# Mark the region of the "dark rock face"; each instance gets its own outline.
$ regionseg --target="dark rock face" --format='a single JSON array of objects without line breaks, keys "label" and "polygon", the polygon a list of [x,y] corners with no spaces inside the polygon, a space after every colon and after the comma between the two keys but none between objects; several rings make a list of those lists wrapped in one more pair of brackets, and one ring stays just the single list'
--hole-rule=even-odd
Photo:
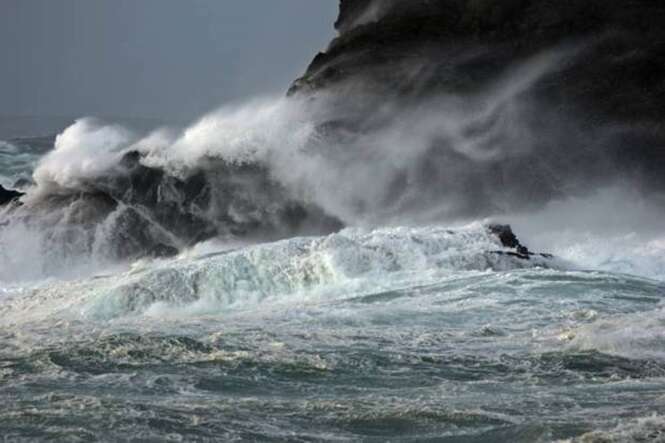
[{"label": "dark rock face", "polygon": [[0,207],[7,204],[20,198],[24,193],[12,190],[8,190],[0,185]]},{"label": "dark rock face", "polygon": [[548,259],[554,258],[553,255],[545,253],[535,253],[529,250],[526,246],[522,244],[514,233],[510,225],[491,224],[486,227],[490,233],[498,238],[503,247],[515,250],[513,251],[494,251],[496,254],[513,256],[523,260],[529,260],[533,257],[538,257]]},{"label": "dark rock face", "polygon": [[[536,69],[540,57],[546,67],[522,89],[486,113],[469,113],[463,134],[467,141],[481,139],[480,153],[510,152],[494,160],[479,162],[459,154],[459,149],[451,149],[443,130],[439,141],[433,142],[418,173],[410,180],[426,196],[431,188],[443,198],[464,194],[472,196],[456,210],[478,216],[487,208],[511,210],[599,187],[620,179],[648,193],[665,191],[665,3],[651,0],[369,0],[342,0],[336,27],[340,34],[325,51],[316,56],[304,76],[294,82],[289,94],[315,97],[326,91],[342,104],[350,127],[365,131],[376,122],[378,109],[387,103],[399,108],[415,108],[435,96],[464,105],[488,102],[486,90],[509,91]],[[378,123],[388,125],[405,118],[398,112],[392,121]],[[432,193],[428,202],[438,197]]]},{"label": "dark rock face", "polygon": [[487,226],[491,233],[492,233],[498,237],[504,247],[511,248],[517,248],[522,247],[518,239],[512,230],[511,226],[507,225],[502,225],[495,224],[493,225]]},{"label": "dark rock face", "polygon": [[[293,92],[306,87],[320,88],[361,75],[377,83],[392,81],[406,89],[398,92],[434,92],[434,88],[457,89],[465,83],[472,87],[485,82],[518,59],[566,42],[591,41],[599,45],[592,50],[594,58],[581,60],[576,64],[560,67],[571,81],[558,84],[568,93],[584,94],[597,106],[600,91],[613,93],[602,102],[608,110],[613,109],[611,101],[623,98],[626,104],[653,111],[665,92],[663,76],[665,5],[649,0],[619,0],[610,3],[599,0],[368,0],[342,0],[336,28],[341,32],[325,52],[316,57],[305,75],[296,82]],[[404,83],[408,81],[396,67],[406,60],[413,66],[414,59],[428,65],[431,69],[418,74],[419,88],[415,90]],[[636,94],[644,99],[627,101],[626,88],[635,93],[640,92],[640,88],[649,90],[650,94]],[[446,76],[445,70],[452,68],[467,79]],[[453,57],[436,58],[456,48],[460,59]],[[377,76],[382,65],[392,71],[384,76]],[[629,109],[614,109],[614,111],[630,115]]]},{"label": "dark rock face", "polygon": [[[255,164],[231,165],[219,159],[210,159],[205,168],[193,171],[185,178],[174,177],[159,169],[147,167],[140,163],[141,155],[136,152],[129,152],[122,158],[120,165],[123,171],[98,182],[95,186],[116,201],[136,209],[136,217],[141,217],[140,212],[151,224],[162,227],[172,236],[180,240],[183,244],[174,246],[187,246],[220,235],[230,235],[238,237],[282,237],[299,233],[334,230],[340,227],[339,223],[316,208],[291,199],[280,185],[272,180],[265,169]],[[138,243],[150,244],[147,238]],[[126,223],[130,227],[136,223]]]},{"label": "dark rock face", "polygon": [[489,231],[498,238],[503,246],[515,250],[515,254],[520,258],[528,259],[532,254],[526,246],[522,245],[512,230],[511,226],[505,225],[494,224],[488,226]]},{"label": "dark rock face", "polygon": [[[175,255],[182,249],[218,236],[251,240],[271,240],[296,235],[326,233],[339,230],[342,226],[338,220],[327,215],[317,207],[291,199],[283,188],[271,179],[267,171],[257,165],[231,165],[219,159],[210,159],[205,168],[192,171],[185,177],[177,177],[159,168],[148,167],[141,164],[141,154],[132,150],[124,154],[116,166],[106,174],[80,186],[77,190],[54,191],[0,215],[3,224],[22,223],[43,233],[44,249],[51,251],[68,251],[71,255],[84,256],[95,253],[95,249],[102,249],[105,259],[122,260],[147,256],[162,257]],[[3,190],[10,199],[24,194]]]}]

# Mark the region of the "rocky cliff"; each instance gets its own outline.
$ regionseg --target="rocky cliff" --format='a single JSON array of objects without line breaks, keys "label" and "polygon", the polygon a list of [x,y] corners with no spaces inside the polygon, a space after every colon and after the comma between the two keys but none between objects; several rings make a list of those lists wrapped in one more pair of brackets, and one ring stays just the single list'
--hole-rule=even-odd
[{"label": "rocky cliff", "polygon": [[[296,81],[291,92],[320,88],[361,78],[387,90],[402,93],[431,93],[437,90],[458,92],[477,87],[491,80],[513,64],[525,58],[563,45],[580,46],[580,57],[560,67],[542,87],[552,90],[563,88],[557,96],[581,100],[592,108],[613,111],[616,117],[646,116],[659,119],[665,92],[665,4],[650,0],[619,0],[611,2],[594,0],[342,0],[336,28],[339,32],[326,51],[317,55],[302,78]],[[412,73],[418,67],[418,73],[406,78],[400,66],[407,66]]]},{"label": "rocky cliff", "polygon": [[[495,144],[485,144],[479,149],[508,152],[516,139],[522,139],[518,155],[503,155],[489,167],[487,161],[472,168],[478,174],[495,176],[484,187],[525,189],[536,203],[575,188],[586,189],[620,177],[647,191],[665,189],[665,3],[649,0],[401,0],[342,0],[336,27],[339,33],[326,50],[316,56],[305,74],[292,85],[290,95],[316,95],[324,91],[333,91],[339,101],[356,103],[352,119],[354,128],[373,115],[378,103],[398,101],[401,108],[439,95],[463,103],[491,100],[489,91],[508,90],[499,107],[479,118],[480,111],[461,119],[469,134],[480,135],[495,127]],[[464,159],[451,159],[441,141],[438,150],[434,145],[429,159],[436,164],[436,150],[449,161],[464,163]],[[520,132],[529,134],[530,142],[507,126],[506,117],[512,114],[510,125],[519,120]],[[471,172],[463,177],[472,193],[479,182]],[[515,85],[523,77],[540,69],[524,86]],[[493,194],[484,202],[496,201],[497,193],[480,189],[480,195]],[[517,175],[521,181],[500,179]],[[548,66],[535,67],[539,60]],[[523,110],[514,114],[517,105]]]}]

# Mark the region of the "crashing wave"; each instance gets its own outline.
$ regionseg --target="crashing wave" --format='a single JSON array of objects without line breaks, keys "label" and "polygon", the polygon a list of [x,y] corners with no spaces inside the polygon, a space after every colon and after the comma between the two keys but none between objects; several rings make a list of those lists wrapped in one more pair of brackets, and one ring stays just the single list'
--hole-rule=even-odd
[{"label": "crashing wave", "polygon": [[[272,243],[266,243],[227,251],[152,263],[112,277],[49,286],[35,295],[41,297],[40,308],[33,312],[34,302],[31,297],[18,297],[11,318],[21,318],[23,313],[29,317],[67,312],[71,315],[98,318],[112,318],[153,312],[202,313],[248,308],[267,299],[277,300],[303,294],[325,296],[327,290],[337,296],[356,296],[364,291],[375,292],[380,285],[395,289],[402,280],[413,286],[414,279],[424,281],[460,271],[508,270],[544,267],[563,267],[563,263],[546,256],[534,255],[527,260],[523,255],[525,247],[505,242],[493,229],[477,223],[466,227],[453,229],[438,227],[410,228],[384,228],[376,230],[346,229],[336,234],[320,237],[299,237]],[[22,302],[29,304],[20,308]]]}]

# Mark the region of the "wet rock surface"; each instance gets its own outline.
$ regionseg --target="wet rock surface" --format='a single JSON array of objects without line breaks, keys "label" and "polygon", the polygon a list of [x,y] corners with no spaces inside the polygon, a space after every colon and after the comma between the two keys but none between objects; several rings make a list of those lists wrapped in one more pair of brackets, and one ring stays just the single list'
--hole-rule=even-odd
[{"label": "wet rock surface", "polygon": [[540,253],[535,253],[531,251],[524,245],[520,242],[510,225],[495,224],[491,224],[487,226],[488,231],[497,237],[505,248],[513,249],[515,251],[496,251],[497,254],[516,256],[521,259],[529,260],[531,257],[536,256],[546,258],[553,258],[552,254]]},{"label": "wet rock surface", "polygon": [[0,185],[0,207],[7,204],[20,198],[24,193],[10,189],[6,189]]},{"label": "wet rock surface", "polygon": [[[103,175],[79,184],[77,189],[51,190],[43,195],[32,195],[27,205],[17,205],[0,214],[3,227],[22,225],[35,230],[43,236],[43,247],[52,250],[65,250],[76,255],[92,254],[102,250],[105,257],[115,260],[133,259],[143,257],[167,257],[195,244],[216,237],[252,240],[272,240],[300,234],[312,234],[333,232],[342,228],[341,223],[318,208],[292,199],[284,189],[270,177],[269,172],[256,164],[232,165],[218,159],[211,159],[206,167],[191,171],[184,176],[176,176],[160,168],[146,166],[141,163],[142,155],[134,150],[122,155],[116,165]],[[24,194],[19,192],[0,189],[0,205],[16,199]]]}]

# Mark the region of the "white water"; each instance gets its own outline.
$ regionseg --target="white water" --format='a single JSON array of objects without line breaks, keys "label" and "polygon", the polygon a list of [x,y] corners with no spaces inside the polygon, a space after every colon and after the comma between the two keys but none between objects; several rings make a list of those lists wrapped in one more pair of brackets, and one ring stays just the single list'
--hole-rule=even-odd
[{"label": "white water", "polygon": [[53,282],[27,296],[16,296],[12,303],[4,303],[2,308],[12,313],[4,317],[13,322],[20,318],[36,321],[60,314],[69,319],[74,318],[111,319],[130,315],[180,316],[223,313],[228,310],[250,309],[268,299],[275,301],[291,297],[330,297],[334,299],[345,296],[356,297],[365,292],[374,292],[383,284],[387,290],[404,285],[424,284],[460,272],[485,272],[539,267],[566,267],[561,261],[535,258],[529,261],[494,253],[505,248],[479,223],[462,228],[387,228],[376,230],[349,229],[326,237],[298,238],[201,255],[186,253],[176,259],[138,262],[128,271],[113,275],[65,283]]},{"label": "white water", "polygon": [[[638,440],[660,429],[661,418],[648,415],[665,407],[655,396],[661,391],[665,342],[664,286],[661,281],[590,269],[589,263],[542,259],[528,261],[493,253],[503,247],[479,222],[460,227],[349,229],[329,236],[296,238],[258,245],[204,243],[174,259],[136,262],[128,269],[72,281],[43,280],[35,283],[5,284],[0,298],[0,333],[8,360],[50,357],[31,374],[12,364],[0,370],[0,376],[14,381],[26,399],[42,400],[30,386],[44,384],[57,393],[74,381],[86,396],[57,403],[73,420],[94,421],[111,414],[122,421],[127,414],[109,410],[109,401],[148,402],[164,414],[186,414],[192,404],[200,405],[207,423],[224,422],[226,414],[210,409],[228,395],[229,406],[237,415],[249,407],[253,419],[244,418],[230,428],[236,430],[277,408],[300,424],[298,417],[371,423],[398,417],[423,427],[434,416],[443,422],[462,420],[480,421],[469,428],[447,427],[432,431],[440,436],[495,429],[532,423],[586,424],[587,439],[620,434]],[[600,367],[590,372],[559,368],[568,358]],[[279,426],[262,431],[274,438],[288,438],[278,430],[303,426],[285,419]],[[199,387],[208,380],[225,380],[222,397]],[[279,373],[304,370],[293,386],[285,386]],[[159,438],[160,431],[142,427],[145,438]],[[21,406],[10,409],[19,423],[23,423]],[[53,417],[54,410],[40,406],[32,410]],[[304,399],[289,397],[304,388]],[[552,441],[543,430],[537,441]],[[270,390],[266,398],[251,389]],[[561,431],[565,435],[579,435],[581,431]],[[322,380],[307,381],[313,372]],[[175,390],[163,392],[162,382]],[[641,404],[648,395],[649,409]],[[534,412],[533,402],[544,405]],[[77,410],[80,401],[89,406]],[[144,417],[138,408],[133,416]],[[0,420],[10,419],[0,411]],[[101,394],[105,400],[91,401]]]},{"label": "white water", "polygon": [[[330,315],[337,315],[332,307],[337,303],[401,290],[412,291],[434,285],[450,286],[448,297],[463,297],[472,288],[485,296],[467,301],[480,310],[467,320],[478,328],[492,319],[486,311],[506,289],[511,297],[528,299],[528,309],[502,312],[503,322],[514,317],[513,327],[526,330],[532,326],[543,330],[537,342],[549,348],[564,344],[571,349],[600,351],[616,355],[663,359],[665,312],[659,299],[664,287],[658,281],[602,272],[603,268],[572,260],[535,258],[529,261],[494,253],[505,249],[479,222],[467,226],[451,229],[442,227],[362,229],[350,229],[325,237],[305,237],[258,245],[238,245],[224,250],[210,242],[173,259],[137,262],[125,271],[117,269],[110,274],[66,282],[47,280],[35,283],[4,285],[0,314],[2,327],[16,329],[60,322],[94,324],[116,321],[121,323],[178,321],[187,323],[203,316],[237,316],[313,306],[331,306]],[[637,313],[618,299],[605,315],[599,315],[597,304],[614,292],[630,294],[630,287],[650,294],[645,301],[655,309]],[[554,306],[567,307],[563,316],[547,311]],[[616,261],[595,257],[614,271]],[[575,247],[571,259],[583,257]],[[645,257],[638,256],[631,267]],[[543,300],[536,294],[544,290]]]}]

